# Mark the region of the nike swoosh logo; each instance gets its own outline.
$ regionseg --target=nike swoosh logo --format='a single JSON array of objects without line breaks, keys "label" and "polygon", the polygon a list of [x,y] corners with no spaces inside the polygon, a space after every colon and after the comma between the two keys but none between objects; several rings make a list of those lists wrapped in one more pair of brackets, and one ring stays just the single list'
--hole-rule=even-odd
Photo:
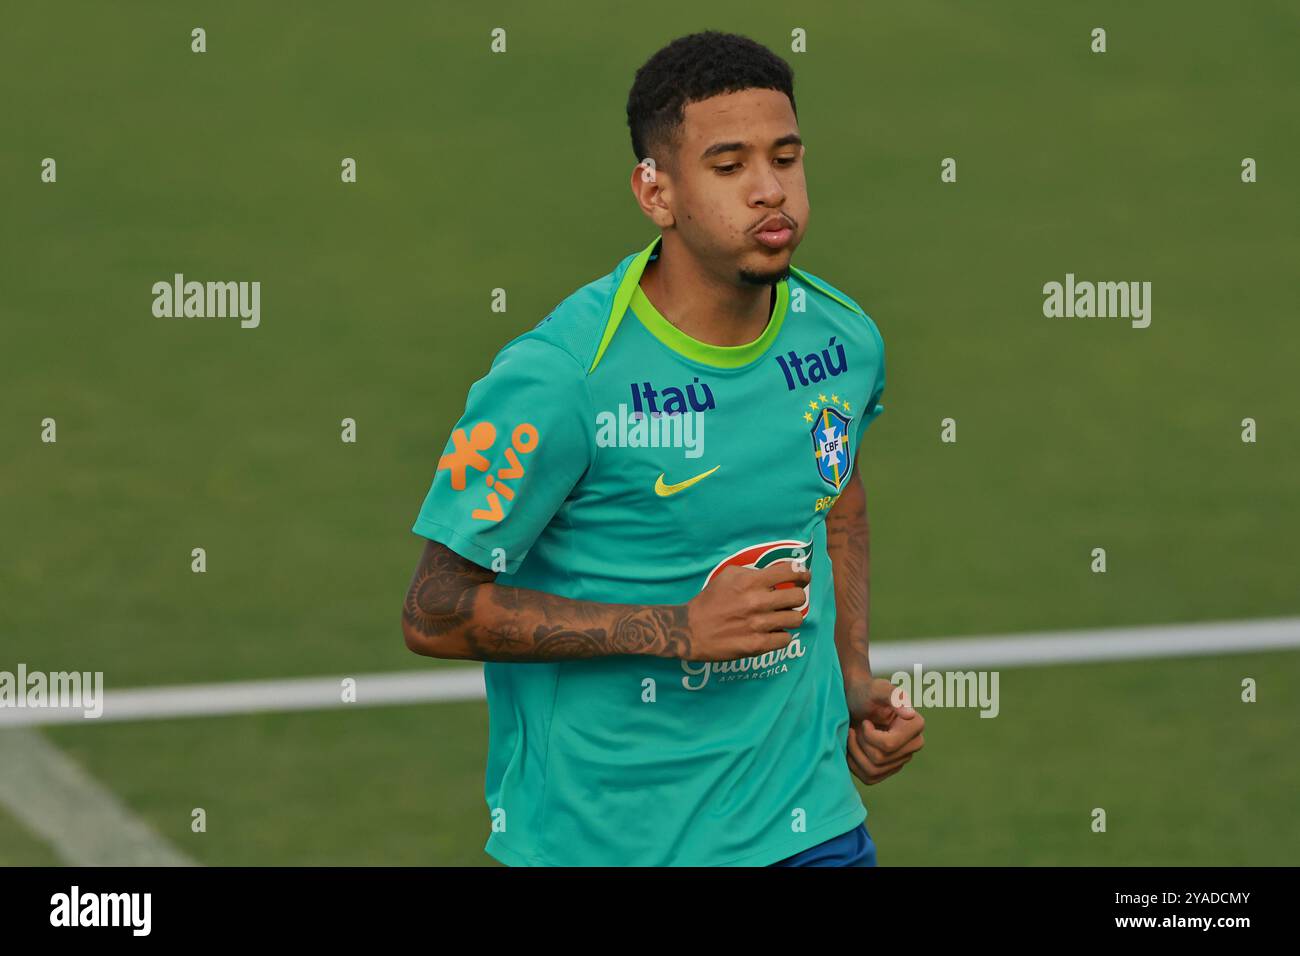
[{"label": "nike swoosh logo", "polygon": [[664,480],[665,474],[661,473],[655,481],[655,493],[661,497],[668,497],[694,485],[716,472],[720,466],[715,466],[714,468],[683,481],[675,484],[666,484]]}]

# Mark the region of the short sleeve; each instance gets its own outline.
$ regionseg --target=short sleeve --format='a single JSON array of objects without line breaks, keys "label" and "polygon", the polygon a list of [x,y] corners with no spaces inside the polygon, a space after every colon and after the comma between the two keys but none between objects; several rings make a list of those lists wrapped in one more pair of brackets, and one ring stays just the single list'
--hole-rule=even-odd
[{"label": "short sleeve", "polygon": [[479,565],[513,574],[587,469],[595,439],[584,368],[563,349],[535,337],[522,337],[509,343],[496,357],[488,373],[470,388],[463,415],[452,430],[412,531],[440,543]]},{"label": "short sleeve", "polygon": [[873,321],[867,319],[876,342],[878,358],[869,397],[862,409],[859,420],[857,439],[857,447],[861,447],[862,438],[869,424],[884,411],[884,407],[880,402],[885,386],[885,359],[883,339]]}]

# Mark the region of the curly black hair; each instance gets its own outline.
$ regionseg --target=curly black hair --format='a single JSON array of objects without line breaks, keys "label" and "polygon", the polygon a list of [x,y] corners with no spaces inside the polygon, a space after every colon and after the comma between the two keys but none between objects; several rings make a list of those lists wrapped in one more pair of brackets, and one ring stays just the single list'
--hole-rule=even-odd
[{"label": "curly black hair", "polygon": [[627,102],[627,115],[633,150],[638,161],[652,156],[658,166],[665,166],[666,153],[675,147],[677,133],[685,118],[684,109],[687,104],[722,94],[754,88],[776,90],[786,94],[796,115],[792,70],[786,62],[764,46],[744,36],[714,31],[705,31],[676,39],[653,55],[637,72]]}]

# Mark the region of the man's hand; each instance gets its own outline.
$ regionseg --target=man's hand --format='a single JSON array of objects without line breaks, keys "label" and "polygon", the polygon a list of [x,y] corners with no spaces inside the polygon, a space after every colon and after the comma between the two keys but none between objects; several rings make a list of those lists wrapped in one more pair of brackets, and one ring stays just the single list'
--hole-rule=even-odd
[{"label": "man's hand", "polygon": [[847,745],[847,759],[852,772],[867,785],[876,784],[897,772],[924,746],[924,718],[912,708],[904,692],[884,678],[871,678],[863,685],[851,687],[848,697],[850,712],[850,728]]},{"label": "man's hand", "polygon": [[708,585],[687,604],[688,629],[693,636],[690,661],[726,661],[749,656],[756,656],[787,646],[804,621],[798,608],[807,600],[804,589],[810,582],[810,572],[801,566],[780,562],[763,569],[725,567]]}]

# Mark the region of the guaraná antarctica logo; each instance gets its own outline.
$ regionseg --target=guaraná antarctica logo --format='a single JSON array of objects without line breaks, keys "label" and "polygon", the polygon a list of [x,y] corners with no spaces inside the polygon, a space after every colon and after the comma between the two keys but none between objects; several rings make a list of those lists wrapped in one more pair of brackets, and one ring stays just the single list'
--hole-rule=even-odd
[{"label": "guaran\u00e1 antarctica logo", "polygon": [[[725,661],[703,662],[680,661],[685,675],[681,682],[685,689],[695,691],[703,689],[714,674],[719,675],[718,682],[767,678],[788,671],[788,660],[804,656],[805,649],[796,631],[786,646],[764,654]],[[811,559],[811,541],[777,540],[744,548],[720,562],[706,577],[705,588],[725,568],[734,566],[761,569],[783,562],[806,569]],[[804,602],[797,608],[805,619],[810,606],[809,587],[804,586]],[[777,589],[799,587],[792,582],[782,582]]]}]

